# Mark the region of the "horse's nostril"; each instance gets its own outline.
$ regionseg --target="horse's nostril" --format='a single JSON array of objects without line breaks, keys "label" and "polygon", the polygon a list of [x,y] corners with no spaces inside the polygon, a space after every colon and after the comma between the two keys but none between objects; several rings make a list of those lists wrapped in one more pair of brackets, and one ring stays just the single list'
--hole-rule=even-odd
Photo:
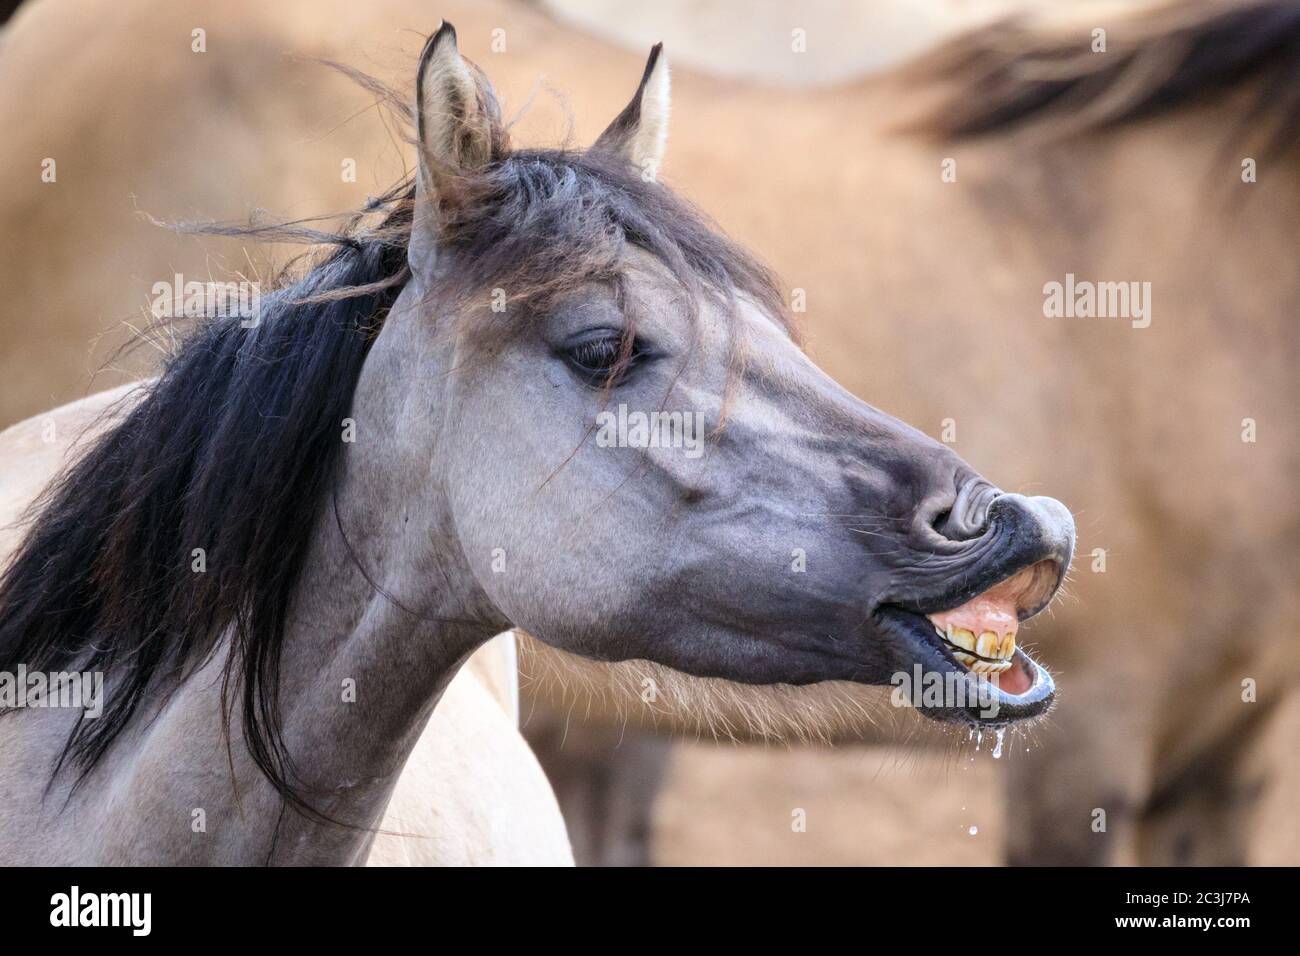
[{"label": "horse's nostril", "polygon": [[973,520],[973,516],[961,514],[950,508],[937,517],[934,523],[935,530],[945,538],[955,541],[965,541],[979,536],[985,527],[982,518]]},{"label": "horse's nostril", "polygon": [[952,509],[949,507],[944,509],[934,516],[931,522],[932,527],[941,534],[945,534],[944,529],[951,516]]},{"label": "horse's nostril", "polygon": [[963,483],[951,505],[935,516],[932,525],[938,533],[949,540],[964,541],[978,537],[986,530],[991,503],[999,494],[998,490],[982,479],[972,478]]}]

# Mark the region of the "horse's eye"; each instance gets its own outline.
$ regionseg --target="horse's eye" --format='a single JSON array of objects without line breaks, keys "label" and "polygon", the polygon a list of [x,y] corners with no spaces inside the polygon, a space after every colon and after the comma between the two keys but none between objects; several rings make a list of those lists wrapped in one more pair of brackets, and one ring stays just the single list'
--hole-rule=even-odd
[{"label": "horse's eye", "polygon": [[[605,384],[617,367],[622,353],[623,341],[619,334],[609,334],[579,342],[564,351],[564,359],[573,371],[585,384],[596,386]],[[622,371],[628,370],[636,362],[640,353],[634,341],[631,354]]]}]

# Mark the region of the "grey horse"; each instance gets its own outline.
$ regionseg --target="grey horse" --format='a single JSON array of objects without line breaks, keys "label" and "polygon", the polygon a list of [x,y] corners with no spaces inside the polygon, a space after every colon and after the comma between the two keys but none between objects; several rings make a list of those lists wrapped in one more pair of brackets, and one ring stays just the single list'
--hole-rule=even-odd
[{"label": "grey horse", "polygon": [[804,356],[769,272],[657,180],[668,111],[668,68],[656,47],[633,99],[588,151],[512,149],[489,83],[459,52],[446,22],[426,43],[416,77],[417,172],[330,241],[333,251],[301,278],[264,297],[256,321],[234,316],[203,322],[148,390],[42,497],[33,524],[0,580],[0,673],[102,679],[102,695],[72,707],[10,700],[0,721],[0,851],[6,863],[363,863],[404,766],[448,683],[476,648],[512,625],[557,648],[599,661],[643,661],[672,672],[752,686],[848,682],[912,687],[904,702],[937,720],[1000,727],[1044,714],[1056,693],[1051,677],[1014,642],[1018,624],[1050,603],[1072,558],[1074,522],[1059,501],[1000,493],[943,445],[851,396]]}]

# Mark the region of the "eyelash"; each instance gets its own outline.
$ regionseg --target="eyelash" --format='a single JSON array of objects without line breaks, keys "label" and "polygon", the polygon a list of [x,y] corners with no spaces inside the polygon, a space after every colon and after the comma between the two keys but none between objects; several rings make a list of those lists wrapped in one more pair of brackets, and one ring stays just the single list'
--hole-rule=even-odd
[{"label": "eyelash", "polygon": [[[594,386],[605,383],[621,355],[623,342],[620,335],[611,335],[582,341],[566,350],[564,357],[570,367],[586,384]],[[645,353],[638,342],[634,340],[628,362],[621,372],[626,373]]]},{"label": "eyelash", "polygon": [[569,353],[574,363],[585,370],[593,371],[608,370],[617,360],[621,346],[621,342],[612,338],[603,338],[582,343],[571,349]]}]

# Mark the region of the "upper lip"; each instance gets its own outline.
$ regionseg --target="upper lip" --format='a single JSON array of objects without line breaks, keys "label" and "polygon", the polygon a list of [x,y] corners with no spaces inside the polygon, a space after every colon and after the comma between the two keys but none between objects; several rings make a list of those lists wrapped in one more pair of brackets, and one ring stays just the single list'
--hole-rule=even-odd
[{"label": "upper lip", "polygon": [[1027,498],[1014,494],[1004,494],[994,499],[988,510],[986,529],[980,537],[967,542],[952,543],[957,550],[945,553],[944,560],[936,562],[931,554],[920,555],[900,577],[898,592],[882,601],[923,616],[956,607],[1023,569],[1044,560],[1053,561],[1057,571],[1054,583],[1033,605],[1021,609],[1021,621],[1031,617],[1049,604],[1059,586],[1073,553],[1074,537],[1073,521],[1063,505],[1050,499]]},{"label": "upper lip", "polygon": [[[1007,566],[999,562],[989,562],[976,574],[964,577],[963,581],[949,591],[923,599],[902,600],[889,603],[923,616],[955,608],[1029,567],[1039,564],[1040,560],[1029,559]],[[1045,558],[1055,566],[1055,584],[1041,594],[1032,604],[1018,610],[1018,619],[1024,622],[1048,606],[1055,595],[1063,576],[1063,570],[1059,561],[1053,558]]]}]

